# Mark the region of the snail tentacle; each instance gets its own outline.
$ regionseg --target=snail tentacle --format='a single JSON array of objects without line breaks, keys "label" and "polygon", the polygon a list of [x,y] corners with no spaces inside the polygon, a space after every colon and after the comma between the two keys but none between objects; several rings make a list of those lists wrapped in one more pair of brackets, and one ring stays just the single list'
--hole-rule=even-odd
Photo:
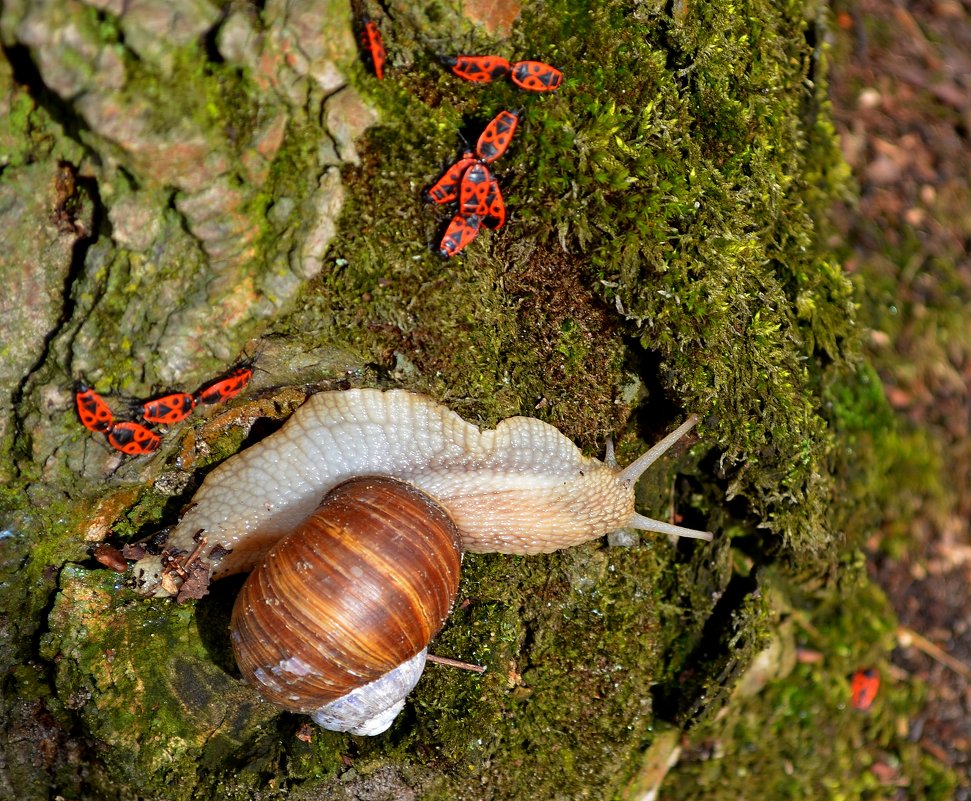
[{"label": "snail tentacle", "polygon": [[[641,475],[651,466],[668,450],[699,422],[699,417],[692,413],[685,422],[653,446],[618,474],[618,480],[630,487],[634,485]],[[712,533],[680,526],[650,518],[634,512],[626,527],[641,530],[683,537],[693,538],[711,541],[713,537]],[[608,452],[608,456],[612,456],[612,447]]]},{"label": "snail tentacle", "polygon": [[712,540],[714,536],[711,532],[693,529],[672,524],[654,519],[636,513],[626,527],[640,530],[708,541]]},{"label": "snail tentacle", "polygon": [[631,487],[646,470],[650,467],[668,450],[699,422],[699,415],[691,414],[684,423],[670,433],[644,453],[619,473],[618,479]]}]

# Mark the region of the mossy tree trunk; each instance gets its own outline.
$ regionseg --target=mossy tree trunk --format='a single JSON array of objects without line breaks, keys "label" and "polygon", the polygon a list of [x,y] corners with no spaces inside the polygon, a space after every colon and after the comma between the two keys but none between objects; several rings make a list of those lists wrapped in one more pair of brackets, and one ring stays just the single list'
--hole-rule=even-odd
[{"label": "mossy tree trunk", "polygon": [[[851,286],[822,244],[819,223],[843,176],[824,105],[817,10],[803,3],[505,3],[485,15],[476,3],[373,6],[391,59],[380,83],[358,61],[351,7],[335,0],[271,0],[264,4],[199,0],[5,0],[0,18],[0,207],[3,349],[0,427],[5,525],[0,544],[4,724],[0,790],[20,798],[166,798],[434,798],[603,797],[638,790],[638,768],[662,721],[683,726],[717,710],[765,637],[774,612],[764,599],[764,564],[804,578],[823,574],[833,561],[845,512],[837,505],[835,444],[855,422],[834,423],[832,386],[847,374],[845,352],[855,335]],[[543,558],[467,557],[459,607],[437,644],[438,652],[488,666],[483,677],[429,670],[406,713],[389,734],[370,740],[301,729],[301,719],[274,712],[239,682],[225,643],[231,585],[193,606],[137,600],[90,552],[96,542],[135,540],[173,521],[209,467],[264,434],[314,390],[348,386],[400,386],[426,392],[483,426],[513,414],[540,415],[595,454],[615,435],[622,462],[691,409],[706,419],[698,443],[658,468],[640,491],[642,511],[718,532],[710,547],[647,541],[630,550],[591,545]],[[422,203],[422,190],[500,108],[523,108],[513,147],[494,165],[509,207],[510,221],[449,262],[433,254],[448,215]],[[155,455],[125,459],[74,418],[73,388],[83,378],[127,418],[126,400],[166,390],[191,391],[245,358],[258,368],[248,395],[171,427]],[[440,56],[466,50],[545,60],[565,70],[565,86],[550,96],[525,95],[510,83],[465,85],[441,68]]]}]

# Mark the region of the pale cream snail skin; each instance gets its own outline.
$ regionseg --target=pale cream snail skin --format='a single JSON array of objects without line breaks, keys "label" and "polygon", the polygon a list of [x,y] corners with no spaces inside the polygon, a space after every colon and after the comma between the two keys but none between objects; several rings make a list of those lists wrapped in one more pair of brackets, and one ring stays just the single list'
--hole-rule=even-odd
[{"label": "pale cream snail skin", "polygon": [[[536,554],[573,546],[625,527],[710,540],[710,534],[643,517],[634,510],[634,485],[641,474],[698,422],[695,415],[624,469],[617,467],[609,451],[606,463],[583,455],[574,443],[550,425],[534,418],[514,417],[500,422],[494,430],[482,430],[428,397],[402,390],[355,389],[314,394],[279,431],[225,462],[206,478],[182,519],[171,532],[165,546],[170,554],[200,553],[213,578],[266,566],[265,555],[271,545],[300,527],[330,491],[352,478],[386,476],[419,490],[444,509],[457,530],[461,551]],[[135,586],[145,595],[169,596],[179,581],[158,556],[146,557],[134,565]],[[286,678],[306,671],[304,662],[285,653],[273,654],[269,670]],[[360,724],[343,729],[375,733]],[[399,694],[401,703],[414,682]],[[304,703],[286,708],[307,711]]]}]

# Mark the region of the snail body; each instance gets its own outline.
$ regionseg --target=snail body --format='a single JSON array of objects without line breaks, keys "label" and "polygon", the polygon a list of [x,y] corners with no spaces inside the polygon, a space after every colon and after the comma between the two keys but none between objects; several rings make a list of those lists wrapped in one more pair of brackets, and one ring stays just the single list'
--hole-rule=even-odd
[{"label": "snail body", "polygon": [[[385,730],[422,671],[426,645],[442,625],[456,591],[450,582],[452,567],[442,571],[445,590],[420,583],[397,599],[375,604],[391,618],[358,637],[356,627],[322,612],[334,599],[334,584],[311,581],[310,559],[299,539],[323,526],[320,512],[332,513],[334,493],[349,505],[348,495],[386,480],[423,498],[422,517],[431,516],[433,529],[442,527],[437,508],[455,530],[456,551],[536,554],[576,545],[624,527],[708,539],[711,535],[643,517],[634,510],[634,485],[641,474],[698,421],[694,416],[623,470],[616,466],[609,451],[606,462],[586,456],[556,428],[534,418],[512,417],[484,431],[427,397],[400,390],[359,389],[314,394],[279,431],[225,462],[206,478],[183,518],[168,535],[167,554],[199,554],[213,578],[253,569],[237,600],[232,622],[234,650],[245,678],[271,701],[290,710],[310,713],[324,727],[369,734]],[[145,595],[170,596],[179,581],[163,558],[149,555],[134,565],[135,587]],[[432,611],[416,615],[416,635],[401,633],[400,609],[417,607],[418,596],[435,596]],[[405,562],[375,549],[371,556],[393,585],[399,583]],[[347,555],[339,546],[334,557],[319,557],[343,579],[363,578],[363,566],[341,568]],[[365,513],[383,525],[381,505],[368,500]],[[391,649],[380,628],[395,629],[399,650]],[[297,651],[288,638],[309,640],[309,652]],[[398,538],[391,526],[390,544]]]},{"label": "snail body", "polygon": [[[511,417],[484,431],[427,397],[402,390],[359,389],[316,393],[277,432],[218,466],[205,480],[182,519],[170,533],[165,546],[170,553],[193,553],[201,536],[205,536],[212,578],[250,570],[270,546],[305,519],[329,490],[352,477],[383,474],[418,487],[444,506],[460,531],[463,551],[532,554],[550,552],[594,539],[616,529],[630,528],[710,539],[708,534],[645,518],[634,511],[634,485],[639,475],[697,422],[695,416],[624,469],[583,455],[574,443],[552,426],[535,418]],[[162,597],[173,593],[162,585],[163,561],[150,555],[135,564],[135,586],[144,594]]]}]

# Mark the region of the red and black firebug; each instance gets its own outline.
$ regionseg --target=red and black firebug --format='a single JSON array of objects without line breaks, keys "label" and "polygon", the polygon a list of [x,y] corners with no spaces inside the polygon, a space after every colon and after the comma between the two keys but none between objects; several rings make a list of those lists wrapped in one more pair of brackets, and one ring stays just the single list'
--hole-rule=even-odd
[{"label": "red and black firebug", "polygon": [[851,681],[851,703],[854,708],[863,711],[869,710],[877,695],[880,685],[879,673],[873,668],[865,668],[855,672]]},{"label": "red and black firebug", "polygon": [[198,403],[213,404],[231,399],[243,391],[253,376],[253,369],[249,366],[242,366],[233,370],[223,377],[204,385],[193,394],[194,400]]},{"label": "red and black firebug", "polygon": [[114,417],[109,407],[102,397],[92,389],[80,382],[75,389],[74,398],[76,411],[81,424],[90,431],[104,433],[110,429],[114,421]]},{"label": "red and black firebug", "polygon": [[518,123],[519,112],[503,110],[485,127],[477,142],[476,153],[481,160],[486,163],[491,163],[501,156],[508,148]]},{"label": "red and black firebug", "polygon": [[482,224],[481,218],[477,216],[465,217],[460,214],[456,214],[448,225],[440,245],[439,254],[445,257],[454,256],[470,244],[478,234]]},{"label": "red and black firebug", "polygon": [[159,436],[141,424],[131,421],[120,421],[114,423],[106,433],[109,444],[114,448],[126,454],[135,456],[151,453],[157,450],[161,441]]},{"label": "red and black firebug", "polygon": [[364,17],[361,22],[361,43],[366,58],[370,63],[376,76],[379,80],[383,78],[384,67],[386,62],[386,53],[381,34],[376,24],[371,19]]},{"label": "red and black firebug", "polygon": [[511,66],[510,78],[516,85],[525,90],[535,92],[548,92],[556,90],[561,85],[563,78],[563,73],[553,67],[542,62],[526,60],[517,62]]},{"label": "red and black firebug", "polygon": [[458,56],[444,58],[445,65],[456,75],[468,81],[478,83],[488,83],[505,76],[510,72],[510,62],[500,56],[488,55],[458,55]]},{"label": "red and black firebug", "polygon": [[458,199],[461,180],[465,173],[477,160],[472,151],[466,151],[460,159],[450,166],[437,182],[428,190],[426,195],[429,201],[439,204],[445,204]]},{"label": "red and black firebug", "polygon": [[142,419],[149,423],[163,425],[173,425],[185,419],[192,411],[196,405],[196,401],[192,394],[184,392],[174,392],[140,403],[139,412]]},{"label": "red and black firebug", "polygon": [[467,169],[461,180],[459,199],[459,213],[465,217],[477,216],[482,217],[488,213],[488,206],[489,192],[493,179],[488,167],[484,163],[478,162]]}]

